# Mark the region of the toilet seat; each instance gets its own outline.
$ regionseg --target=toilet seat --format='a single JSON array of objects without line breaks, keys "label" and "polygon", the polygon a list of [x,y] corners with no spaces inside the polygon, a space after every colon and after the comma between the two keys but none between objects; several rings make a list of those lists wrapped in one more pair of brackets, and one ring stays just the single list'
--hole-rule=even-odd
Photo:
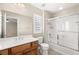
[{"label": "toilet seat", "polygon": [[46,43],[41,43],[40,45],[43,47],[47,47],[50,46]]}]

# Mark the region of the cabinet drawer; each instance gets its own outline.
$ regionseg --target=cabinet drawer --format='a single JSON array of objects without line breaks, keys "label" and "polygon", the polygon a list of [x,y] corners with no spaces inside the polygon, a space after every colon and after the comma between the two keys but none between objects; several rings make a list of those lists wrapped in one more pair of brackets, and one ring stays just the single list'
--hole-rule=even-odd
[{"label": "cabinet drawer", "polygon": [[31,44],[29,43],[30,44],[26,44],[19,46],[12,48],[11,47],[11,52],[12,54],[16,53],[21,52],[24,50],[30,49],[31,48]]}]

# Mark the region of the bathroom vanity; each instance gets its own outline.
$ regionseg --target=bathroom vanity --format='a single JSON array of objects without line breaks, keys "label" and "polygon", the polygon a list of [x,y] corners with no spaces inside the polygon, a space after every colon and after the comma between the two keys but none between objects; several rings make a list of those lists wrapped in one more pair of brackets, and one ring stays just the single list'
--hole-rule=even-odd
[{"label": "bathroom vanity", "polygon": [[[1,40],[0,43],[1,41],[0,46],[0,54],[3,55],[37,55],[38,53],[38,39],[34,38],[30,36],[24,36],[20,37],[16,38],[18,37],[8,38],[3,39],[6,41]],[[8,39],[8,40],[7,41],[7,39]]]}]

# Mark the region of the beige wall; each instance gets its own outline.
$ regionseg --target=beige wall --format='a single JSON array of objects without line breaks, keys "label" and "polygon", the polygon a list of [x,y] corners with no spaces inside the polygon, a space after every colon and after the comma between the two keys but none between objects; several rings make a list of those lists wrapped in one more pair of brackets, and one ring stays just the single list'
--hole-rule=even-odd
[{"label": "beige wall", "polygon": [[28,18],[28,17],[27,17],[22,16],[18,17],[18,35],[27,35],[32,34],[32,19]]}]

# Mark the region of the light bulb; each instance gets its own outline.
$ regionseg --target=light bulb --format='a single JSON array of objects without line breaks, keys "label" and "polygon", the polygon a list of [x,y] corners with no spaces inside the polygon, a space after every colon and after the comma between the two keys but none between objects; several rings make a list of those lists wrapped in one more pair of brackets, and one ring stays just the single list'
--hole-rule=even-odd
[{"label": "light bulb", "polygon": [[63,7],[60,7],[59,10],[63,10]]}]

